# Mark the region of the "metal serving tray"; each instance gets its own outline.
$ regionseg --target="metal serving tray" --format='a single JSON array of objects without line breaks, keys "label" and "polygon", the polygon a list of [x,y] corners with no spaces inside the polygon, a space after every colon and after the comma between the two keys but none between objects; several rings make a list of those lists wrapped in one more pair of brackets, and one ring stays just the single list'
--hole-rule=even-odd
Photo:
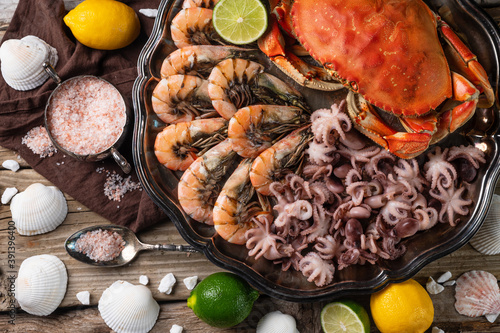
[{"label": "metal serving tray", "polygon": [[[481,169],[476,181],[469,186],[468,192],[475,204],[469,216],[454,227],[442,223],[425,232],[421,232],[404,241],[408,251],[399,259],[392,261],[381,260],[377,265],[355,265],[336,272],[333,283],[321,288],[309,283],[300,272],[288,271],[282,272],[280,267],[267,261],[248,257],[246,248],[228,243],[215,234],[213,227],[194,222],[182,211],[177,199],[177,185],[180,174],[168,170],[157,161],[154,152],[154,141],[156,136],[166,125],[152,112],[151,101],[152,91],[158,81],[162,60],[176,48],[171,41],[169,22],[180,9],[182,0],[162,0],[153,30],[138,59],[138,75],[133,88],[133,101],[135,120],[133,140],[133,156],[136,170],[144,189],[157,205],[163,209],[186,241],[204,252],[208,259],[220,267],[239,274],[256,288],[269,295],[290,301],[309,302],[359,294],[365,294],[375,292],[391,282],[400,282],[413,276],[427,264],[456,250],[467,243],[480,227],[487,213],[499,174],[499,133],[498,108],[478,109],[475,118],[458,133],[453,134],[439,145],[446,146],[470,143],[479,144],[486,149],[487,162]],[[498,28],[490,17],[472,0],[428,0],[427,4],[453,27],[461,32],[489,75],[490,81],[497,92],[499,78],[500,37]],[[333,93],[319,92],[296,86],[303,93],[313,108],[328,106],[343,97],[345,92]],[[267,58],[262,57],[261,62],[274,74],[291,83],[281,72],[275,70]]]}]

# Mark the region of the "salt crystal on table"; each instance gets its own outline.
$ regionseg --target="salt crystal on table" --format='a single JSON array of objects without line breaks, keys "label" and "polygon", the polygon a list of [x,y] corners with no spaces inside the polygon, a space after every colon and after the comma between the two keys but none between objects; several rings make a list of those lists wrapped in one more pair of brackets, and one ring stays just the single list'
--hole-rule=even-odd
[{"label": "salt crystal on table", "polygon": [[170,332],[171,333],[182,333],[183,329],[183,327],[175,324],[171,327]]},{"label": "salt crystal on table", "polygon": [[426,288],[429,293],[432,294],[438,294],[444,290],[444,286],[441,286],[443,285],[437,283],[432,277],[429,277],[429,279],[426,284]]},{"label": "salt crystal on table", "polygon": [[197,284],[198,276],[192,276],[184,279],[183,281],[185,285],[188,290],[192,290],[196,285]]},{"label": "salt crystal on table", "polygon": [[6,169],[8,169],[15,172],[18,170],[19,170],[20,166],[18,162],[14,160],[5,160],[2,164],[2,166]]},{"label": "salt crystal on table", "polygon": [[88,291],[81,291],[76,294],[77,299],[84,305],[89,305],[90,303],[90,292]]},{"label": "salt crystal on table", "polygon": [[139,278],[139,283],[141,283],[143,285],[147,285],[149,282],[149,278],[145,275],[141,275]]},{"label": "salt crystal on table", "polygon": [[9,203],[13,196],[17,194],[18,192],[18,190],[17,189],[13,187],[8,187],[10,188],[6,188],[2,195],[1,199],[1,203],[4,204],[4,205]]},{"label": "salt crystal on table", "polygon": [[151,18],[155,18],[157,15],[158,9],[139,9],[139,13],[140,13],[147,17]]},{"label": "salt crystal on table", "polygon": [[447,281],[452,277],[452,273],[449,271],[448,271],[444,273],[436,280],[439,283],[443,283]]},{"label": "salt crystal on table", "polygon": [[452,286],[456,284],[456,280],[450,280],[445,282],[444,281],[443,286]]},{"label": "salt crystal on table", "polygon": [[499,314],[497,313],[495,314],[486,314],[485,317],[488,321],[488,322],[493,323],[495,322]]},{"label": "salt crystal on table", "polygon": [[122,198],[127,192],[132,191],[137,189],[141,186],[139,182],[134,182],[131,180],[131,176],[129,176],[125,179],[114,171],[111,174],[108,170],[106,180],[104,187],[104,195],[110,200],[120,202]]},{"label": "salt crystal on table", "polygon": [[168,273],[160,282],[160,284],[158,288],[159,291],[163,293],[170,294],[174,285],[176,282],[176,280],[173,274],[172,273]]}]

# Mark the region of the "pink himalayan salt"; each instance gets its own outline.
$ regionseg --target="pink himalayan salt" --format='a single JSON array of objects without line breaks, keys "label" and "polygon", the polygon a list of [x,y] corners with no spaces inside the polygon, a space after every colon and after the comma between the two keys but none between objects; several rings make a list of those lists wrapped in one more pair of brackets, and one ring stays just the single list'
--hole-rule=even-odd
[{"label": "pink himalayan salt", "polygon": [[79,155],[97,154],[111,147],[119,138],[123,131],[126,121],[126,106],[119,92],[110,84],[97,78],[85,76],[66,81],[52,96],[48,110],[48,127],[53,138],[62,148]]},{"label": "pink himalayan salt", "polygon": [[107,198],[114,201],[120,202],[122,197],[128,192],[141,188],[140,183],[133,182],[130,175],[125,179],[115,172],[111,173],[107,170],[107,176],[106,181],[104,185],[104,193]]},{"label": "pink himalayan salt", "polygon": [[119,256],[125,245],[125,242],[122,237],[118,233],[107,230],[97,229],[99,230],[90,231],[79,237],[75,244],[75,250],[87,255],[91,259],[95,261],[109,261],[114,259]]},{"label": "pink himalayan salt", "polygon": [[44,126],[39,126],[32,129],[23,137],[21,142],[25,145],[41,158],[50,157],[55,153],[57,153],[57,150],[50,139],[46,130]]}]

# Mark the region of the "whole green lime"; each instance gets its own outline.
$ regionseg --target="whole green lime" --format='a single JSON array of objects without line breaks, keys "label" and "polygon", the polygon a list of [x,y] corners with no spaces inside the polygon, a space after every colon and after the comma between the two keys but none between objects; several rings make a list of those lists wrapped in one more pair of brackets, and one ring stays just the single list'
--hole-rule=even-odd
[{"label": "whole green lime", "polygon": [[250,314],[255,300],[259,297],[259,293],[254,289],[243,279],[233,273],[225,272],[219,272],[210,275],[204,279],[192,290],[187,302],[187,306],[192,309],[196,316],[208,324],[215,327],[224,328],[235,326],[241,322]]}]

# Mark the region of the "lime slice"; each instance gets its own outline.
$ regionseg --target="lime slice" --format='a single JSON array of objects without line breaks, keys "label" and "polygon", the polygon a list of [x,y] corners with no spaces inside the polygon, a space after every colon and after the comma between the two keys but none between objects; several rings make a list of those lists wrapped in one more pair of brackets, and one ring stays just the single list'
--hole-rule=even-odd
[{"label": "lime slice", "polygon": [[225,40],[231,43],[240,45],[250,43],[256,41],[266,30],[268,23],[267,11],[263,3],[259,0],[220,0],[214,8],[212,22],[217,33]]},{"label": "lime slice", "polygon": [[355,302],[351,301],[340,301],[327,304],[322,310],[321,315],[321,322],[322,328],[325,333],[366,333],[370,331],[370,321],[367,312],[362,306]]}]

